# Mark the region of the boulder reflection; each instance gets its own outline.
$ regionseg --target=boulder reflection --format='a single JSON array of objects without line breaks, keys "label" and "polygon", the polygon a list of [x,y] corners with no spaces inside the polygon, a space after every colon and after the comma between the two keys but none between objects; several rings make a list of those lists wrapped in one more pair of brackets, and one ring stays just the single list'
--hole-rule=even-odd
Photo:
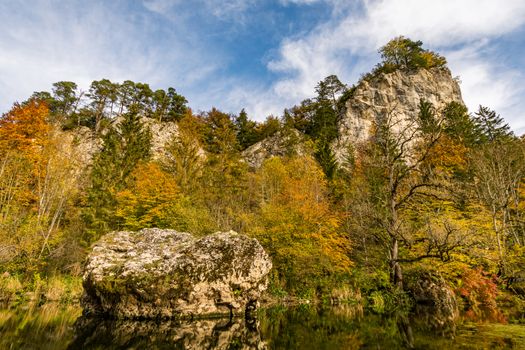
[{"label": "boulder reflection", "polygon": [[206,319],[189,321],[169,320],[158,321],[148,320],[113,320],[80,318],[75,325],[78,334],[70,345],[69,349],[182,349],[267,349],[267,344],[261,340],[258,321],[252,318],[246,319],[241,318],[223,319]]}]

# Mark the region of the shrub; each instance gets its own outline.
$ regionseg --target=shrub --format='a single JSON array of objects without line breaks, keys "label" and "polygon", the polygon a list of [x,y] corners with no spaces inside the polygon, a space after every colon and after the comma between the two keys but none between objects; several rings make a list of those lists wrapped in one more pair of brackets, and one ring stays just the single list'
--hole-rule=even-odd
[{"label": "shrub", "polygon": [[488,320],[504,322],[505,318],[499,309],[495,299],[498,295],[498,290],[496,282],[497,277],[484,272],[481,268],[472,269],[468,268],[464,268],[456,293],[460,295],[465,304],[465,317],[472,319],[488,319]]}]

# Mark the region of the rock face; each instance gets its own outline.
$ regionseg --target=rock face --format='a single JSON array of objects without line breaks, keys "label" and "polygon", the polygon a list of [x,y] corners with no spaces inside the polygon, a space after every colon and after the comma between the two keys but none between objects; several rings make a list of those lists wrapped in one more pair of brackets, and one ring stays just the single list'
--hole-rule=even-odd
[{"label": "rock face", "polygon": [[352,96],[345,104],[345,111],[338,126],[339,137],[333,145],[333,149],[337,160],[341,161],[346,158],[350,145],[355,146],[368,140],[372,134],[374,122],[383,117],[388,113],[395,119],[394,125],[398,130],[402,130],[410,120],[414,120],[418,114],[421,99],[433,104],[434,108],[439,112],[447,103],[456,102],[463,104],[460,88],[457,80],[452,78],[450,71],[445,68],[434,68],[432,69],[421,69],[410,72],[400,70],[387,74],[383,73],[369,81],[364,80],[359,83]]},{"label": "rock face", "polygon": [[150,130],[152,135],[151,146],[151,153],[154,159],[158,160],[163,158],[166,154],[165,149],[166,144],[172,140],[172,138],[179,135],[178,125],[174,122],[159,122],[150,118],[143,118],[142,121]]},{"label": "rock face", "polygon": [[427,325],[437,329],[442,329],[453,324],[459,315],[459,311],[456,298],[454,293],[442,277],[425,271],[426,272],[419,272],[417,275],[410,279],[405,288],[412,296],[416,303],[416,307],[415,311],[419,318],[425,319]]},{"label": "rock face", "polygon": [[[152,157],[156,160],[162,159],[166,155],[165,146],[171,139],[179,134],[177,122],[159,122],[150,118],[143,117],[142,121],[146,127],[150,129],[152,135],[151,144],[151,151]],[[81,158],[83,164],[88,165],[92,163],[94,155],[101,150],[103,143],[101,137],[96,137],[93,131],[86,127],[82,126],[66,133],[64,141],[76,146],[81,151],[82,159]],[[119,123],[120,119],[118,118],[112,122],[116,125]],[[107,130],[102,131],[106,132]]]},{"label": "rock face", "polygon": [[260,295],[267,287],[267,276],[272,266],[270,259],[257,240],[232,232],[220,232],[198,239],[187,233],[180,233],[172,230],[144,229],[137,232],[113,232],[106,235],[96,243],[88,257],[83,278],[84,294],[82,302],[85,315],[100,314],[121,318],[153,318],[190,317],[196,315],[238,314],[256,307]]},{"label": "rock face", "polygon": [[271,136],[260,141],[247,148],[242,154],[244,158],[250,167],[256,168],[260,167],[265,160],[275,156],[289,156],[296,155],[301,156],[313,153],[312,147],[308,145],[303,134],[296,130],[293,129],[286,132],[280,131]]}]

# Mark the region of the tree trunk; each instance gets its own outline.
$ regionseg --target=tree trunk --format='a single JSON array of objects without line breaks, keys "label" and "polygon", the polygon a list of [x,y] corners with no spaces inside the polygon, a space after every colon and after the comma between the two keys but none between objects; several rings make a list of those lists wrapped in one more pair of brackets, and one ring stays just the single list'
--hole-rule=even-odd
[{"label": "tree trunk", "polygon": [[400,289],[403,289],[403,276],[401,266],[398,260],[398,240],[395,238],[393,238],[391,250],[390,254],[391,282],[395,286]]},{"label": "tree trunk", "polygon": [[504,246],[502,245],[501,238],[501,230],[498,226],[497,219],[497,213],[495,209],[493,209],[492,214],[492,220],[493,228],[496,234],[496,238],[497,242],[498,250],[499,261],[500,271],[504,276],[506,272],[506,267],[504,255]]}]

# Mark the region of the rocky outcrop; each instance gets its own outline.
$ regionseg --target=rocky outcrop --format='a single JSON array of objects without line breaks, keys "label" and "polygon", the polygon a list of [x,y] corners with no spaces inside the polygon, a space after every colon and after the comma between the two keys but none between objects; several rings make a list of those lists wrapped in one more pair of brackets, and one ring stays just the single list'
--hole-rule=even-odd
[{"label": "rocky outcrop", "polygon": [[444,279],[440,276],[427,271],[418,271],[409,275],[405,288],[415,301],[415,312],[419,318],[424,319],[426,324],[433,328],[442,329],[454,324],[459,315],[459,311],[456,297],[453,291],[447,284]]},{"label": "rocky outcrop", "polygon": [[314,153],[312,152],[312,146],[308,144],[304,135],[297,130],[293,129],[283,130],[277,132],[273,135],[266,138],[256,143],[249,147],[242,153],[243,157],[250,167],[255,168],[260,167],[265,160],[275,156],[302,156]]},{"label": "rocky outcrop", "polygon": [[[87,127],[81,126],[64,133],[64,142],[71,144],[77,148],[82,156],[81,160],[83,164],[87,165],[91,164],[94,156],[101,148],[103,144],[102,139],[96,136],[93,131]],[[152,137],[151,142],[151,152],[153,159],[159,160],[166,156],[165,146],[171,139],[179,134],[177,122],[162,122],[149,118],[143,117],[142,121],[146,127],[150,129]],[[118,118],[112,122],[115,126],[119,123],[120,119]],[[106,128],[102,133],[107,132]]]},{"label": "rocky outcrop", "polygon": [[332,146],[337,160],[341,162],[347,158],[349,150],[368,140],[373,132],[375,122],[389,114],[394,120],[393,124],[397,132],[403,130],[411,120],[415,120],[419,112],[420,100],[424,100],[433,104],[434,108],[438,111],[451,102],[457,102],[463,104],[460,88],[457,80],[452,77],[450,71],[445,68],[435,68],[431,69],[421,69],[414,71],[406,71],[398,70],[389,74],[383,73],[368,80],[362,80],[355,89],[352,95],[347,101],[338,126],[338,138]]},{"label": "rocky outcrop", "polygon": [[143,118],[143,122],[150,130],[152,135],[151,146],[151,153],[154,159],[162,159],[166,155],[165,146],[169,142],[175,137],[179,135],[178,126],[175,122],[159,122],[150,118]]},{"label": "rocky outcrop", "polygon": [[220,232],[198,239],[187,233],[182,233],[172,230],[144,229],[137,232],[112,232],[102,237],[94,246],[87,259],[83,280],[84,292],[82,303],[86,315],[101,314],[122,318],[154,318],[191,317],[197,315],[238,314],[243,313],[256,307],[260,296],[267,286],[267,276],[272,266],[270,259],[257,240],[234,232]]}]

